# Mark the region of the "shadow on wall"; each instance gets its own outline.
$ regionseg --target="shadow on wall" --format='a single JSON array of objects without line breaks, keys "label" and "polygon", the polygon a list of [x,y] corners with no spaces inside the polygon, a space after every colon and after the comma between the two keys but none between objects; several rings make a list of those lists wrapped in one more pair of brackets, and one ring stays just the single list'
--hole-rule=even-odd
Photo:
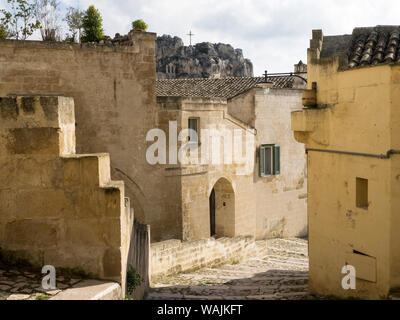
[{"label": "shadow on wall", "polygon": [[[273,239],[275,238],[282,239],[287,237],[287,222],[285,217],[284,217],[280,219],[270,220],[266,219],[265,222],[268,226],[268,228],[263,234],[263,239]],[[295,234],[290,236],[290,237],[294,236],[292,237],[303,239],[308,239],[308,227],[306,224],[302,229]]]},{"label": "shadow on wall", "polygon": [[131,177],[119,168],[115,168],[112,162],[112,176],[116,179],[121,180],[125,182],[125,187],[126,193],[130,195],[131,203],[134,210],[134,216],[137,221],[141,223],[145,223],[145,217],[142,203],[146,200],[143,192],[139,185],[134,181],[132,177]]},{"label": "shadow on wall", "polygon": [[225,178],[220,178],[215,184],[210,196],[210,214],[211,236],[214,236],[218,238],[225,237],[235,237],[235,194],[234,190],[230,181]]},{"label": "shadow on wall", "polygon": [[297,238],[308,240],[309,231],[308,226],[305,226],[301,232],[300,231],[297,237],[299,237]]}]

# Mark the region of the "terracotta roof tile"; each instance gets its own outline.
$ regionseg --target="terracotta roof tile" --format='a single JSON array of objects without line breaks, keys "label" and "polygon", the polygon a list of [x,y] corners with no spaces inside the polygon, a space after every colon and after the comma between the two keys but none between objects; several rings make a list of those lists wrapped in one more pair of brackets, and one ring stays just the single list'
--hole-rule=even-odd
[{"label": "terracotta roof tile", "polygon": [[400,40],[400,26],[378,26],[373,28],[354,28],[351,45],[348,52],[349,63],[347,67],[352,68],[360,66],[375,65],[387,63],[400,62],[400,54],[399,50]]},{"label": "terracotta roof tile", "polygon": [[[257,84],[266,82],[264,77],[244,77],[242,78],[203,79],[181,79],[157,80],[157,96],[175,96],[184,97],[223,98],[230,99],[256,86]],[[293,88],[295,76],[274,76],[272,77],[268,77],[268,82],[272,82],[274,88]]]}]

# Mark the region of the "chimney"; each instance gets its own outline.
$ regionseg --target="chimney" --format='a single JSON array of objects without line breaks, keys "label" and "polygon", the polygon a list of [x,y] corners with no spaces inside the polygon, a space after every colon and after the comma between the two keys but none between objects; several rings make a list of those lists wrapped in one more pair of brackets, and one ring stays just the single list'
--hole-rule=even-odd
[{"label": "chimney", "polygon": [[294,65],[294,72],[297,73],[307,72],[307,64],[304,64],[300,59],[299,63]]}]

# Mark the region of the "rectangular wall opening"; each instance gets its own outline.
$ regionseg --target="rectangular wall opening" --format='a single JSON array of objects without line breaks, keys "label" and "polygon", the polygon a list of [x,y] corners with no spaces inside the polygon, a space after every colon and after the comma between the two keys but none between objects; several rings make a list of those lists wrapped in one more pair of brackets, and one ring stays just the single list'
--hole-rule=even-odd
[{"label": "rectangular wall opening", "polygon": [[189,138],[189,142],[194,143],[198,143],[199,141],[199,130],[198,132],[199,126],[199,119],[197,118],[189,118],[188,120]]},{"label": "rectangular wall opening", "polygon": [[369,205],[368,192],[368,180],[366,179],[360,178],[356,178],[356,207],[364,209],[368,209]]}]

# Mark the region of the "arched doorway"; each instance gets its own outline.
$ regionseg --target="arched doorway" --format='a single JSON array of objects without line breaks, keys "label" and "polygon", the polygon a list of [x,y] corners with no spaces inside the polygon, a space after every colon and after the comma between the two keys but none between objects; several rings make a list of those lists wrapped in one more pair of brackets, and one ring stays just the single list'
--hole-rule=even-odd
[{"label": "arched doorway", "polygon": [[221,178],[215,185],[211,192],[210,197],[210,235],[213,237],[235,237],[235,196],[233,188],[230,182],[226,178]]}]

